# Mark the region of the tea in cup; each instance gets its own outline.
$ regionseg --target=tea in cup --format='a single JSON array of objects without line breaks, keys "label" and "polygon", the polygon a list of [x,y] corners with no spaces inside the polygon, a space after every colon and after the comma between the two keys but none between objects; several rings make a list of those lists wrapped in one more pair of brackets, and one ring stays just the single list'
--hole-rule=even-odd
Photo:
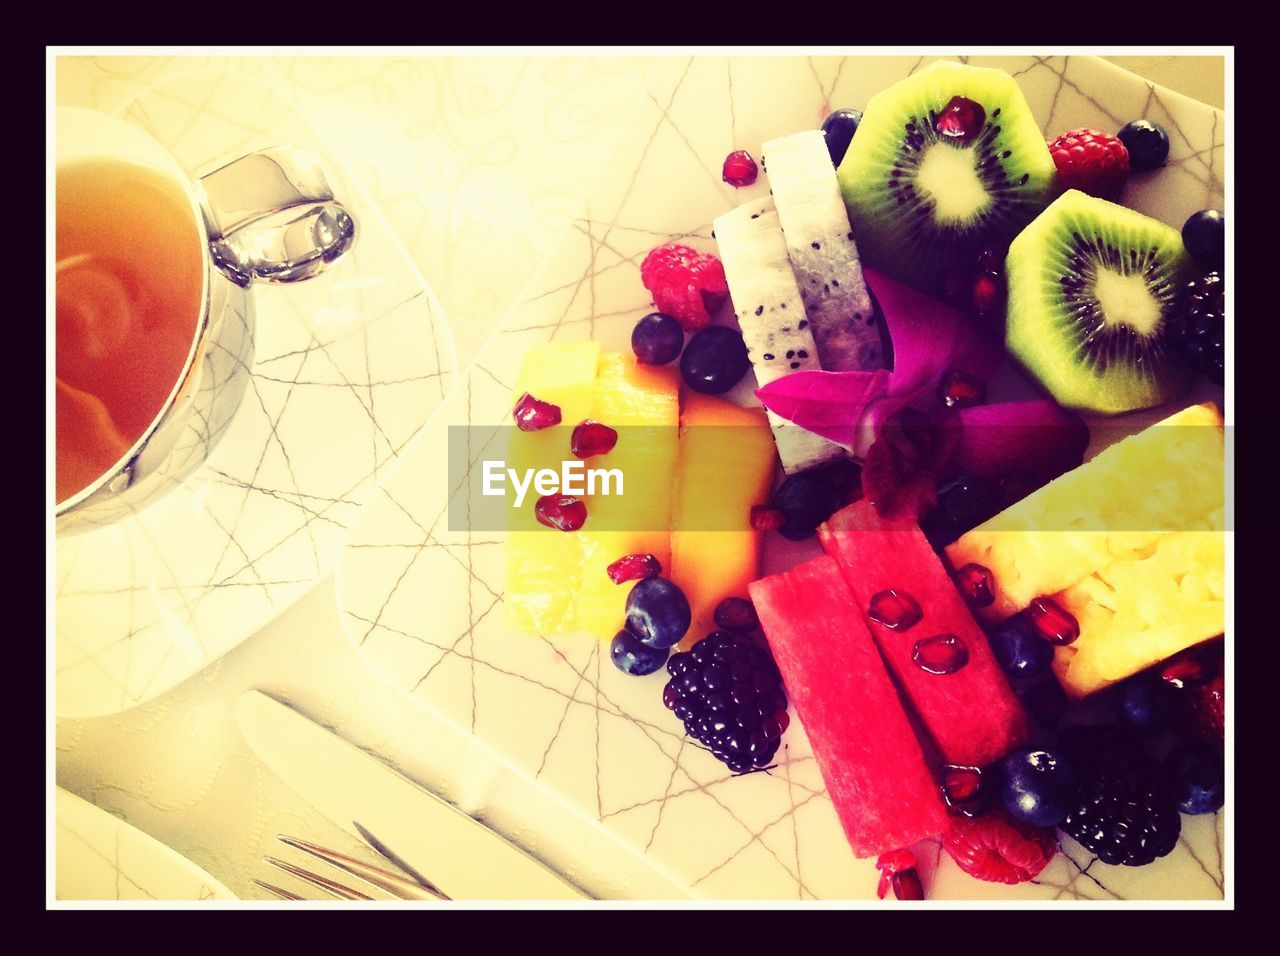
[{"label": "tea in cup", "polygon": [[284,282],[310,278],[339,258],[354,242],[355,222],[334,196],[314,155],[287,147],[258,151],[194,179],[138,127],[93,111],[61,107],[57,116],[55,400],[57,530],[61,533],[108,523],[135,511],[177,484],[206,458],[240,403],[252,364],[253,312],[247,289],[255,278]]}]

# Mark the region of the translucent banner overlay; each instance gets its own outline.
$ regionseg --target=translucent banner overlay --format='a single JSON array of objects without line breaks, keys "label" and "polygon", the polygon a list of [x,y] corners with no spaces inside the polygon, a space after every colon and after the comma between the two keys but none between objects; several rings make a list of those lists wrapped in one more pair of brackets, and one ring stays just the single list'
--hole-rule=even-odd
[{"label": "translucent banner overlay", "polygon": [[[762,476],[776,471],[776,457],[762,462],[761,429],[724,426],[616,428],[617,442],[610,451],[582,460],[573,454],[573,426],[566,424],[531,433],[508,426],[450,426],[447,433],[448,529],[454,532],[558,531],[537,520],[538,503],[554,512],[560,497],[580,500],[587,516],[580,530],[608,532],[741,531],[750,526],[750,504],[770,505],[771,493],[743,495],[744,488],[760,486]],[[1140,443],[1131,440],[1104,450],[1086,465],[1050,483],[1017,467],[1044,456],[1017,453],[1029,443],[1025,428],[1014,433],[996,425],[959,429],[943,425],[926,438],[896,443],[893,457],[877,461],[878,475],[863,474],[863,487],[884,488],[926,473],[939,488],[939,508],[962,514],[985,531],[1161,534],[1176,531],[1221,532],[1235,526],[1227,504],[1222,431],[1216,428],[1169,426],[1147,431]],[[825,494],[823,479],[792,479],[800,500]],[[1057,442],[1062,436],[1047,428],[1030,441]],[[992,461],[1003,462],[999,471],[979,472]]]}]

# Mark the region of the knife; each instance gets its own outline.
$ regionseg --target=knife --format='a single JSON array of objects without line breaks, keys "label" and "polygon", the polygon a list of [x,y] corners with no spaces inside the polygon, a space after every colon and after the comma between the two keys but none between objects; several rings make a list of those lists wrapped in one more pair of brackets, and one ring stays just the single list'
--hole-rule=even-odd
[{"label": "knife", "polygon": [[580,890],[492,830],[347,741],[321,727],[291,707],[257,691],[248,691],[238,700],[235,716],[240,731],[258,757],[280,778],[329,819],[398,862],[405,870],[421,874],[453,900],[578,900],[587,898]]}]

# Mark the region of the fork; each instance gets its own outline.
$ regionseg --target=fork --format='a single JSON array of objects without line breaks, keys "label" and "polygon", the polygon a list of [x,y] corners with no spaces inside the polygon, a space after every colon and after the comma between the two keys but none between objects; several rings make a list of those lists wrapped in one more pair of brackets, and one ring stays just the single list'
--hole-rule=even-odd
[{"label": "fork", "polygon": [[[276,839],[284,845],[303,852],[355,878],[370,887],[381,890],[395,898],[403,900],[451,899],[414,870],[408,869],[409,877],[371,865],[354,858],[303,840],[278,834]],[[336,898],[346,900],[374,900],[373,896],[345,884],[282,859],[266,855],[264,862],[305,882]],[[304,898],[289,890],[255,878],[254,884],[283,899],[300,901]],[[404,869],[397,858],[387,852],[375,841],[371,841],[374,848],[392,863]]]}]

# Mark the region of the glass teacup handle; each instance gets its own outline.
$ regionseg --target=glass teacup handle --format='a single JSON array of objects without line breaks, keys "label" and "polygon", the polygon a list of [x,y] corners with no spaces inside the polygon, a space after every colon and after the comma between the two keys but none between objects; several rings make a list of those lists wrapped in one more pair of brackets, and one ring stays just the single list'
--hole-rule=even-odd
[{"label": "glass teacup handle", "polygon": [[313,277],[344,254],[354,244],[356,221],[335,197],[322,169],[320,158],[308,150],[283,146],[266,149],[243,156],[201,177],[204,196],[203,209],[214,265],[240,286],[248,286],[254,277],[275,282],[291,282]]}]

